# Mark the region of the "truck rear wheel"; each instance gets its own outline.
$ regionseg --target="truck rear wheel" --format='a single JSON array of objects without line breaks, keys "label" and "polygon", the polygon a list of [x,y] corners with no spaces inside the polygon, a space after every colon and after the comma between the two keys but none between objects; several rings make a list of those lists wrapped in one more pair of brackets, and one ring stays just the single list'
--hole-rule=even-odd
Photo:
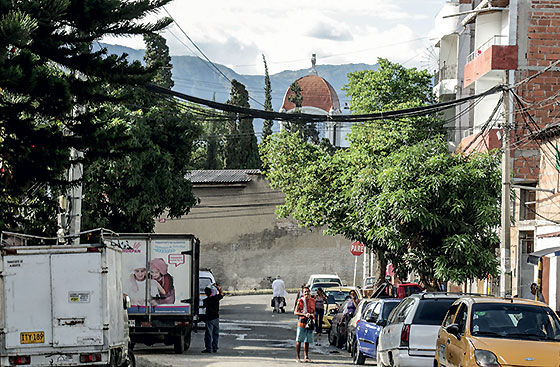
[{"label": "truck rear wheel", "polygon": [[[174,342],[174,351],[176,354],[180,354],[184,353],[185,349],[185,342],[186,340],[185,335],[181,334],[181,335],[176,336]],[[189,343],[190,345],[190,340]]]}]

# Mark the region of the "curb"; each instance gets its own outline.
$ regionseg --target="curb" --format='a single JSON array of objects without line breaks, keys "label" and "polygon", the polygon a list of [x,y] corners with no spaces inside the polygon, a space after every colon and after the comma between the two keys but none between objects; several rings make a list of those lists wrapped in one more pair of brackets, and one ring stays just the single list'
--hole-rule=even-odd
[{"label": "curb", "polygon": [[[251,290],[244,290],[224,291],[223,293],[228,296],[232,296],[253,295],[261,295],[272,294],[272,289],[255,289]],[[290,288],[285,290],[289,293],[296,293],[300,290],[297,288]]]}]

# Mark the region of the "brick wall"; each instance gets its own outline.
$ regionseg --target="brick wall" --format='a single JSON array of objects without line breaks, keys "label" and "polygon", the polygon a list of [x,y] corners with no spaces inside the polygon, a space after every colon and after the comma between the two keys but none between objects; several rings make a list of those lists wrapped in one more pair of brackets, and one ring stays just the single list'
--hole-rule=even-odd
[{"label": "brick wall", "polygon": [[[515,178],[536,181],[539,177],[540,170],[539,143],[523,138],[528,134],[560,120],[560,106],[556,101],[560,88],[560,68],[555,68],[519,86],[515,91],[526,104],[528,113],[532,115],[533,121],[522,114],[517,106],[515,110],[515,116],[516,128],[513,135],[514,161],[513,165]],[[527,50],[520,50],[519,57],[523,59],[520,63],[520,67],[516,73],[516,83],[535,75],[560,58],[560,0],[532,0],[525,11],[519,13],[519,17],[527,20],[526,28],[519,27],[518,40],[527,39]],[[527,30],[527,34],[524,34],[523,28]]]}]

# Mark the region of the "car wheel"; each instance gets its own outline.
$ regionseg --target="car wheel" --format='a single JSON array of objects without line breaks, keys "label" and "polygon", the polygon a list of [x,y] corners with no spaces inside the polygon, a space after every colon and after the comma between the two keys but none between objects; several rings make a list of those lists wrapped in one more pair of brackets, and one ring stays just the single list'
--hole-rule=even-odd
[{"label": "car wheel", "polygon": [[181,334],[175,337],[174,346],[174,350],[175,354],[183,354],[185,350],[185,336]]},{"label": "car wheel", "polygon": [[345,344],[345,341],[342,334],[340,334],[340,333],[337,326],[336,339],[336,345],[338,348],[342,348]]},{"label": "car wheel", "polygon": [[328,336],[329,344],[335,346],[336,344],[336,338],[334,334],[333,328],[332,326],[329,330]]},{"label": "car wheel", "polygon": [[354,342],[352,348],[352,355],[353,363],[356,365],[363,365],[365,362],[366,357],[363,354],[360,350],[356,342]]}]

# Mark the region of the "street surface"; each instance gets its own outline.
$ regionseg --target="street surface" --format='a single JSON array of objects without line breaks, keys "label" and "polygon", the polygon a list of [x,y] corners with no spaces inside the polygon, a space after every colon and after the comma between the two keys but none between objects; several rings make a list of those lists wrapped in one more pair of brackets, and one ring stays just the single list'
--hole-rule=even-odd
[{"label": "street surface", "polygon": [[[204,331],[200,330],[193,334],[191,346],[182,356],[174,354],[173,347],[159,344],[149,347],[138,343],[134,350],[137,360],[138,367],[177,366],[226,366],[231,367],[240,366],[273,366],[296,365],[295,339],[296,331],[296,318],[293,314],[293,306],[295,302],[295,294],[290,294],[287,298],[288,307],[285,314],[274,314],[270,305],[271,295],[227,296],[221,301],[220,312],[220,330],[219,351],[215,354],[201,354],[204,347]],[[351,356],[345,350],[341,350],[329,345],[327,334],[322,334],[310,348],[310,358],[314,366],[347,366],[352,365]],[[372,360],[366,360],[366,365],[376,365]],[[301,357],[303,362],[303,347],[302,345]]]}]

